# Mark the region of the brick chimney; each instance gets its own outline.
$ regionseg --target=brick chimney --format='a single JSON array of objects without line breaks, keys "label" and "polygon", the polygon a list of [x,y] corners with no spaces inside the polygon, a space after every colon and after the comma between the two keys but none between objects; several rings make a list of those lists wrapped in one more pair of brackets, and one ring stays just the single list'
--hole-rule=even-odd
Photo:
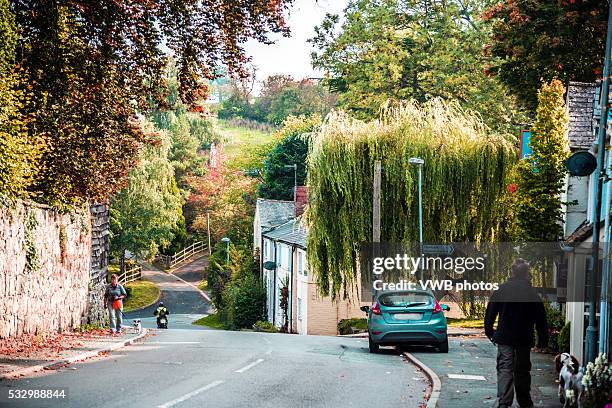
[{"label": "brick chimney", "polygon": [[294,215],[296,218],[303,214],[306,206],[308,202],[308,191],[306,186],[297,186],[295,192]]}]

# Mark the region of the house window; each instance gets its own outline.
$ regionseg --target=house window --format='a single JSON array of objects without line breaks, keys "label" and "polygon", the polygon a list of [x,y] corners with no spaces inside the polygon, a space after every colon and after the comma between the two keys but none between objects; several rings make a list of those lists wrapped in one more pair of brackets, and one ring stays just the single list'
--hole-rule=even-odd
[{"label": "house window", "polygon": [[305,263],[304,254],[301,250],[300,252],[299,250],[297,259],[298,263],[298,274],[302,276],[307,276],[307,271]]},{"label": "house window", "polygon": [[266,260],[268,259],[267,248],[267,240],[263,240],[262,257],[263,255],[264,260]]},{"label": "house window", "polygon": [[297,316],[298,320],[302,320],[302,300],[303,299],[299,298],[297,300]]},{"label": "house window", "polygon": [[284,265],[284,260],[283,262],[284,254],[283,247],[280,245],[278,245],[278,265],[281,267],[285,266]]}]

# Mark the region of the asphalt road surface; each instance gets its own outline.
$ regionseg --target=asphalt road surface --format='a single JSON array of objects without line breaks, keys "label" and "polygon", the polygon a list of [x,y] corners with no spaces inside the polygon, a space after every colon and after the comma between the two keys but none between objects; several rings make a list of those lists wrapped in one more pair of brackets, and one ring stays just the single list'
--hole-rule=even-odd
[{"label": "asphalt road surface", "polygon": [[86,407],[90,408],[117,407],[262,407],[418,407],[426,388],[424,376],[392,350],[384,354],[373,355],[368,353],[366,342],[361,339],[318,336],[306,336],[225,331],[168,329],[158,332],[141,343],[121,349],[107,357],[76,364],[48,374],[33,378],[0,383],[0,388],[66,388],[69,396],[65,401],[24,400],[10,405],[0,403],[0,407]]},{"label": "asphalt road surface", "polygon": [[[169,322],[169,328],[192,329],[204,329],[200,326],[195,326],[190,323],[209,313],[211,306],[195,287],[203,280],[202,272],[207,267],[207,257],[201,257],[193,262],[180,267],[171,274],[157,270],[149,266],[144,266],[143,275],[147,280],[155,282],[161,290],[161,295],[160,299],[170,311]],[[130,325],[133,319],[140,319],[144,328],[156,328],[156,318],[152,316],[158,305],[153,305],[141,310],[124,314],[124,324]]]},{"label": "asphalt road surface", "polygon": [[[147,277],[157,282],[162,289],[162,298],[171,310],[169,330],[155,330],[143,340],[105,356],[68,366],[56,371],[47,371],[30,378],[0,382],[0,407],[73,407],[77,408],[158,407],[166,408],[175,407],[255,408],[262,407],[419,407],[428,385],[424,375],[392,349],[373,355],[368,352],[367,340],[352,338],[206,330],[190,324],[193,319],[207,313],[209,305],[193,287],[166,273],[152,270],[147,272]],[[61,399],[6,401],[9,389],[45,389],[58,388],[67,390],[67,398]],[[155,326],[150,308],[128,315],[142,318],[145,326]],[[198,277],[190,267],[176,273],[194,283]]]}]

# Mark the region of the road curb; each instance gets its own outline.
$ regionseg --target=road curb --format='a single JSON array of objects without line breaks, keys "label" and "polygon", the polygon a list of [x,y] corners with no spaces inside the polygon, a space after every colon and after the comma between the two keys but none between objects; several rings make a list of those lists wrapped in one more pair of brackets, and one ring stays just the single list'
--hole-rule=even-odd
[{"label": "road curb", "polygon": [[12,372],[0,374],[0,380],[14,379],[17,377],[29,375],[39,371],[57,369],[69,364],[87,359],[98,355],[105,352],[110,352],[131,344],[145,336],[149,331],[143,327],[141,333],[136,337],[104,347],[72,356],[64,359],[37,365],[11,371]]},{"label": "road curb", "polygon": [[429,379],[432,385],[432,390],[428,401],[426,407],[429,408],[434,408],[438,407],[438,401],[440,396],[441,388],[441,382],[439,378],[436,373],[410,353],[406,352],[403,352],[403,355],[414,364],[422,370]]}]

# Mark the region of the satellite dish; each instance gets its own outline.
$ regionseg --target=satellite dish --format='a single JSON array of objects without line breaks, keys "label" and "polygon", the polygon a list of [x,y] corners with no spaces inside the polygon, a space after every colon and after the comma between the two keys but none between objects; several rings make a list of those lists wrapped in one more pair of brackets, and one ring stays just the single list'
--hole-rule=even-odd
[{"label": "satellite dish", "polygon": [[267,261],[263,263],[264,270],[265,269],[269,270],[273,270],[277,267],[276,266],[275,262],[271,261]]},{"label": "satellite dish", "polygon": [[594,155],[589,152],[585,151],[580,151],[572,154],[568,159],[566,163],[566,167],[571,176],[575,176],[579,177],[588,176],[594,172],[597,166],[597,161]]}]

